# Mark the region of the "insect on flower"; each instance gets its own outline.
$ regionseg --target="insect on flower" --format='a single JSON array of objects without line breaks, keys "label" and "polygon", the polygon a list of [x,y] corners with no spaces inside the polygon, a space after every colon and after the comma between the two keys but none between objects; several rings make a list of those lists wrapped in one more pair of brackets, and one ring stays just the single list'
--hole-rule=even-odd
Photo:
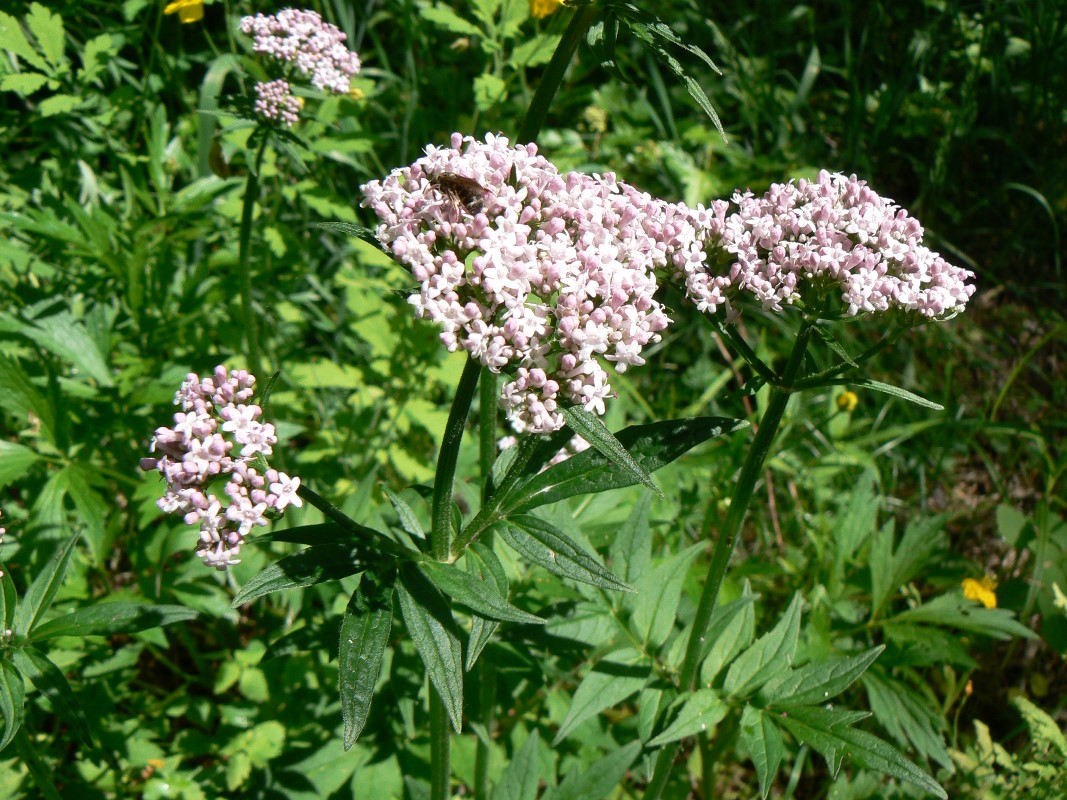
[{"label": "insect on flower", "polygon": [[442,172],[429,179],[429,184],[448,200],[450,207],[458,217],[463,209],[473,215],[479,213],[484,207],[484,200],[485,188],[475,180],[452,172]]}]

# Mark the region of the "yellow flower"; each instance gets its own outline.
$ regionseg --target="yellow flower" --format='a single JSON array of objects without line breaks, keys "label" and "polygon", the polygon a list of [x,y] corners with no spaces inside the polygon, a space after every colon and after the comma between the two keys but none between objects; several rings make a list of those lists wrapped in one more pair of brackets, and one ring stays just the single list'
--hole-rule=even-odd
[{"label": "yellow flower", "polygon": [[555,12],[557,9],[563,5],[564,0],[529,0],[530,8],[532,16],[538,19],[544,18]]},{"label": "yellow flower", "polygon": [[168,15],[178,12],[180,23],[193,23],[201,20],[204,17],[203,0],[175,0],[164,7],[164,14]]},{"label": "yellow flower", "polygon": [[964,597],[970,600],[976,601],[988,608],[995,608],[997,604],[996,594],[997,582],[992,576],[987,575],[979,580],[968,578],[963,580],[962,585]]},{"label": "yellow flower", "polygon": [[846,390],[837,396],[836,400],[836,404],[839,410],[850,413],[855,410],[858,404],[858,396],[854,392]]}]

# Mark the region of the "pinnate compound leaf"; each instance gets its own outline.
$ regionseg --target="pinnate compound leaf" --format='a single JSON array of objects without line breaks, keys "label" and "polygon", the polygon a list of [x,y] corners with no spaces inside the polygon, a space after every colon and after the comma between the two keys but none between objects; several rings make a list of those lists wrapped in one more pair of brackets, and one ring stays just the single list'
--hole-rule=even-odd
[{"label": "pinnate compound leaf", "polygon": [[30,680],[37,689],[49,700],[56,715],[70,726],[81,739],[92,748],[94,744],[87,719],[82,708],[62,671],[42,653],[32,646],[13,650],[12,660],[24,677]]},{"label": "pinnate compound leaf", "polygon": [[613,789],[620,784],[642,748],[640,741],[635,741],[614,750],[604,757],[597,760],[582,772],[572,771],[555,787],[546,792],[543,800],[600,800],[610,796]]},{"label": "pinnate compound leaf", "polygon": [[867,694],[871,711],[884,731],[904,747],[911,745],[920,756],[934,760],[945,768],[952,768],[952,758],[947,748],[942,732],[947,726],[939,707],[900,680],[882,676],[873,670],[864,674],[862,682]]},{"label": "pinnate compound leaf", "polygon": [[569,709],[553,741],[554,746],[559,744],[579,725],[596,714],[621,702],[644,687],[649,678],[650,668],[636,650],[626,650],[612,654],[612,661],[604,660],[598,663],[585,677],[575,692]]},{"label": "pinnate compound leaf", "polygon": [[13,740],[23,721],[25,689],[22,676],[13,664],[6,659],[0,658],[0,716],[3,720],[4,726],[0,740],[0,752]]},{"label": "pinnate compound leaf", "polygon": [[605,589],[621,591],[633,591],[633,589],[615,576],[572,540],[549,523],[528,515],[518,515],[497,526],[502,539],[511,547],[532,562],[559,576],[569,578]]},{"label": "pinnate compound leaf", "polygon": [[740,723],[740,737],[749,753],[755,767],[760,787],[760,796],[765,800],[768,796],[784,753],[783,737],[778,727],[768,717],[766,713],[751,705],[746,705],[742,713]]},{"label": "pinnate compound leaf", "polygon": [[369,570],[363,573],[360,584],[352,594],[341,624],[338,661],[340,697],[344,724],[344,750],[349,750],[358,738],[366,723],[388,642],[392,618],[395,573],[390,569],[386,575],[379,575]]},{"label": "pinnate compound leaf", "polygon": [[796,654],[800,622],[802,598],[797,593],[782,617],[772,630],[760,638],[731,664],[724,682],[724,690],[732,696],[742,696],[762,686],[788,668]]},{"label": "pinnate compound leaf", "polygon": [[460,732],[462,723],[463,689],[462,646],[455,623],[445,599],[417,568],[406,563],[400,570],[400,579],[396,587],[402,615],[412,640],[426,668],[430,681],[441,699],[456,732]]},{"label": "pinnate compound leaf", "polygon": [[[492,549],[479,542],[475,542],[468,547],[466,556],[470,573],[493,588],[498,595],[507,598],[509,589],[509,581],[502,565]],[[465,668],[469,672],[499,626],[496,620],[474,614],[466,655]]]},{"label": "pinnate compound leaf", "polygon": [[865,672],[886,647],[878,646],[855,656],[839,659],[829,663],[809,664],[795,670],[790,670],[778,679],[764,686],[762,693],[767,701],[777,706],[811,705],[825,702],[843,691]]},{"label": "pinnate compound leaf", "polygon": [[42,52],[49,63],[52,67],[58,69],[64,66],[66,60],[64,56],[64,43],[65,33],[61,15],[51,12],[45,5],[35,2],[30,5],[30,12],[25,19],[27,27],[35,37]]},{"label": "pinnate compound leaf", "polygon": [[1063,758],[1067,758],[1067,738],[1054,718],[1022,695],[1016,695],[1011,700],[1012,704],[1016,707],[1030,731],[1034,743],[1044,752],[1051,746],[1056,748]]},{"label": "pinnate compound leaf", "polygon": [[[500,502],[505,511],[524,511],[580,494],[590,494],[633,485],[638,482],[630,471],[620,468],[593,447],[549,468],[512,489]],[[716,436],[747,427],[748,423],[742,420],[713,417],[698,417],[658,422],[628,427],[615,434],[616,439],[645,473],[649,474],[673,461],[695,446]]]},{"label": "pinnate compound leaf", "polygon": [[716,691],[711,689],[699,689],[689,695],[679,699],[680,708],[669,726],[661,733],[648,742],[649,746],[656,747],[709,730],[719,723],[725,716],[729,708]]},{"label": "pinnate compound leaf", "polygon": [[30,633],[50,606],[61,584],[79,536],[75,534],[62,545],[48,564],[40,571],[16,608],[13,620],[13,631],[16,636],[25,637]]},{"label": "pinnate compound leaf", "polygon": [[833,712],[819,707],[799,707],[773,719],[792,734],[800,742],[809,745],[826,759],[832,774],[836,774],[843,758],[847,757],[858,765],[908,782],[942,799],[947,800],[948,796],[942,787],[895,748],[875,735],[849,727],[852,722],[841,712]]},{"label": "pinnate compound leaf", "polygon": [[540,779],[540,763],[539,759],[540,739],[538,732],[534,730],[515,754],[504,770],[492,793],[492,800],[536,800]]},{"label": "pinnate compound leaf", "polygon": [[174,605],[154,605],[129,601],[117,601],[98,604],[78,609],[43,623],[32,630],[29,636],[30,641],[40,641],[61,636],[74,636],[128,634],[152,628],[195,619],[199,613],[189,607]]},{"label": "pinnate compound leaf", "polygon": [[662,493],[653,481],[651,477],[607,428],[599,417],[581,406],[561,407],[561,412],[571,430],[587,441],[590,446],[611,462],[614,466],[633,479],[632,483],[642,483],[662,497]]},{"label": "pinnate compound leaf", "polygon": [[4,12],[0,12],[0,50],[7,50],[43,72],[51,72],[50,65],[30,42],[26,36],[18,19]]},{"label": "pinnate compound leaf", "polygon": [[249,581],[233,599],[231,606],[235,607],[276,591],[309,586],[329,580],[340,579],[356,573],[366,566],[361,560],[363,546],[327,544],[307,548],[284,558],[260,571]]},{"label": "pinnate compound leaf", "polygon": [[544,624],[543,619],[513,606],[506,598],[498,593],[493,581],[486,581],[453,565],[434,562],[427,562],[418,566],[436,587],[462,605],[466,606],[480,615],[494,620],[533,624]]}]

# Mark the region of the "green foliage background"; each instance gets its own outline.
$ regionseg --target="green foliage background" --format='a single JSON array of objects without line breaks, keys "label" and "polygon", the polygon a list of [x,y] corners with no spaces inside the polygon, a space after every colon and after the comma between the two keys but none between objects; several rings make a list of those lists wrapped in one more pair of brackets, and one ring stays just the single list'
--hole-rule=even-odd
[{"label": "green foliage background", "polygon": [[[687,60],[722,119],[728,144],[671,73],[623,37],[613,66],[635,82],[625,85],[583,48],[555,100],[538,146],[562,169],[611,170],[644,190],[695,204],[826,168],[857,173],[922,219],[937,250],[977,272],[979,293],[961,318],[913,332],[875,363],[876,375],[939,401],[943,414],[862,392],[855,411],[841,410],[836,394],[808,395],[792,406],[726,586],[730,601],[760,595],[747,635],[767,631],[799,591],[806,599],[796,664],[888,648],[846,700],[875,714],[871,728],[929,767],[953,797],[1053,797],[1062,772],[1067,600],[1067,529],[1063,517],[1064,300],[1062,231],[1067,220],[1067,8],[1061,3],[702,3],[694,1],[646,5],[716,60],[722,75]],[[419,659],[407,641],[392,647],[364,739],[343,754],[334,648],[351,578],[230,608],[233,592],[288,546],[253,547],[231,575],[210,574],[190,557],[194,536],[155,509],[158,481],[135,468],[185,372],[243,366],[237,236],[251,128],[233,115],[256,70],[235,30],[238,16],[275,7],[209,2],[203,22],[184,25],[146,1],[8,3],[0,17],[0,501],[9,535],[0,554],[20,595],[72,531],[83,538],[53,610],[59,614],[106,599],[183,605],[200,611],[199,619],[145,632],[52,640],[48,654],[69,677],[100,747],[78,744],[40,691],[28,693],[30,740],[59,787],[79,797],[423,797],[427,754]],[[457,132],[514,134],[570,11],[534,21],[517,0],[440,3],[380,0],[354,5],[338,1],[310,4],[346,31],[365,64],[352,96],[312,102],[291,146],[267,152],[253,242],[255,297],[267,363],[281,372],[267,411],[282,435],[281,464],[359,519],[384,526],[395,514],[381,491],[427,482],[463,359],[445,354],[430,326],[413,322],[405,297],[413,281],[369,245],[314,226],[323,220],[370,224],[357,188]],[[619,749],[646,728],[656,686],[615,680],[608,696],[594,678],[669,661],[675,630],[656,630],[654,611],[507,562],[515,604],[554,619],[544,630],[512,625],[481,657],[495,669],[499,727],[491,748],[498,797],[523,797],[531,775],[558,797],[640,796],[640,783],[577,794],[582,774],[626,775]],[[632,490],[556,506],[625,578],[657,586],[657,576],[687,574],[674,605],[691,617],[704,555],[699,516],[709,497],[725,502],[748,439],[733,433],[657,473],[664,500]],[[735,358],[675,301],[675,325],[646,368],[622,375],[609,427],[697,413],[751,419],[766,399],[738,393]],[[834,778],[793,741],[772,797],[916,797],[855,765]],[[998,601],[1040,635],[1032,642],[1000,638],[1018,630],[979,615],[958,594],[961,580],[988,572],[999,578]],[[742,723],[720,768],[720,797],[754,797],[759,781]],[[746,332],[768,359],[790,346],[775,320],[746,312]],[[0,754],[0,796],[32,796],[25,763],[10,749]],[[457,739],[454,771],[471,786],[475,734]],[[876,338],[876,326],[858,324],[844,338],[858,350]],[[476,441],[462,454],[461,471],[475,473]],[[668,791],[685,798],[691,783],[681,772]],[[460,502],[476,503],[474,484],[459,487]],[[307,508],[291,525],[319,519]]]}]

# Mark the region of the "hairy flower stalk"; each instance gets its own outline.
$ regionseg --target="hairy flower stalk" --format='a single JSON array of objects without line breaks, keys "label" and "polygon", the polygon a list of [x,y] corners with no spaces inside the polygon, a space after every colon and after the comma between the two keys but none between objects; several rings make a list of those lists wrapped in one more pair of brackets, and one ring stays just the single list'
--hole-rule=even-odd
[{"label": "hairy flower stalk", "polygon": [[[187,524],[199,526],[200,536],[196,551],[205,564],[221,570],[239,562],[240,549],[253,528],[264,525],[290,505],[301,507],[303,501],[297,494],[301,480],[262,466],[277,442],[273,424],[261,422],[262,407],[250,403],[256,378],[244,370],[228,371],[220,365],[209,378],[190,373],[174,397],[183,410],[174,415],[174,426],[157,428],[151,449],[164,455],[142,459],[141,469],[158,471],[165,479],[165,494],[156,504],[166,513],[182,514]],[[226,480],[221,493],[208,493],[208,486],[219,480]]]},{"label": "hairy flower stalk", "polygon": [[612,392],[606,361],[618,372],[644,363],[641,350],[659,340],[670,319],[654,296],[657,286],[655,271],[668,267],[669,251],[661,223],[670,206],[615,179],[614,175],[561,174],[531,145],[510,145],[505,137],[488,135],[483,142],[454,133],[450,147],[429,146],[421,159],[363,187],[364,201],[382,220],[376,231],[379,239],[420,283],[420,292],[409,297],[418,317],[430,319],[441,328],[441,340],[450,351],[463,349],[491,371],[509,377],[501,386],[500,402],[518,433],[549,433],[564,426],[560,403],[578,404],[601,415]]}]

